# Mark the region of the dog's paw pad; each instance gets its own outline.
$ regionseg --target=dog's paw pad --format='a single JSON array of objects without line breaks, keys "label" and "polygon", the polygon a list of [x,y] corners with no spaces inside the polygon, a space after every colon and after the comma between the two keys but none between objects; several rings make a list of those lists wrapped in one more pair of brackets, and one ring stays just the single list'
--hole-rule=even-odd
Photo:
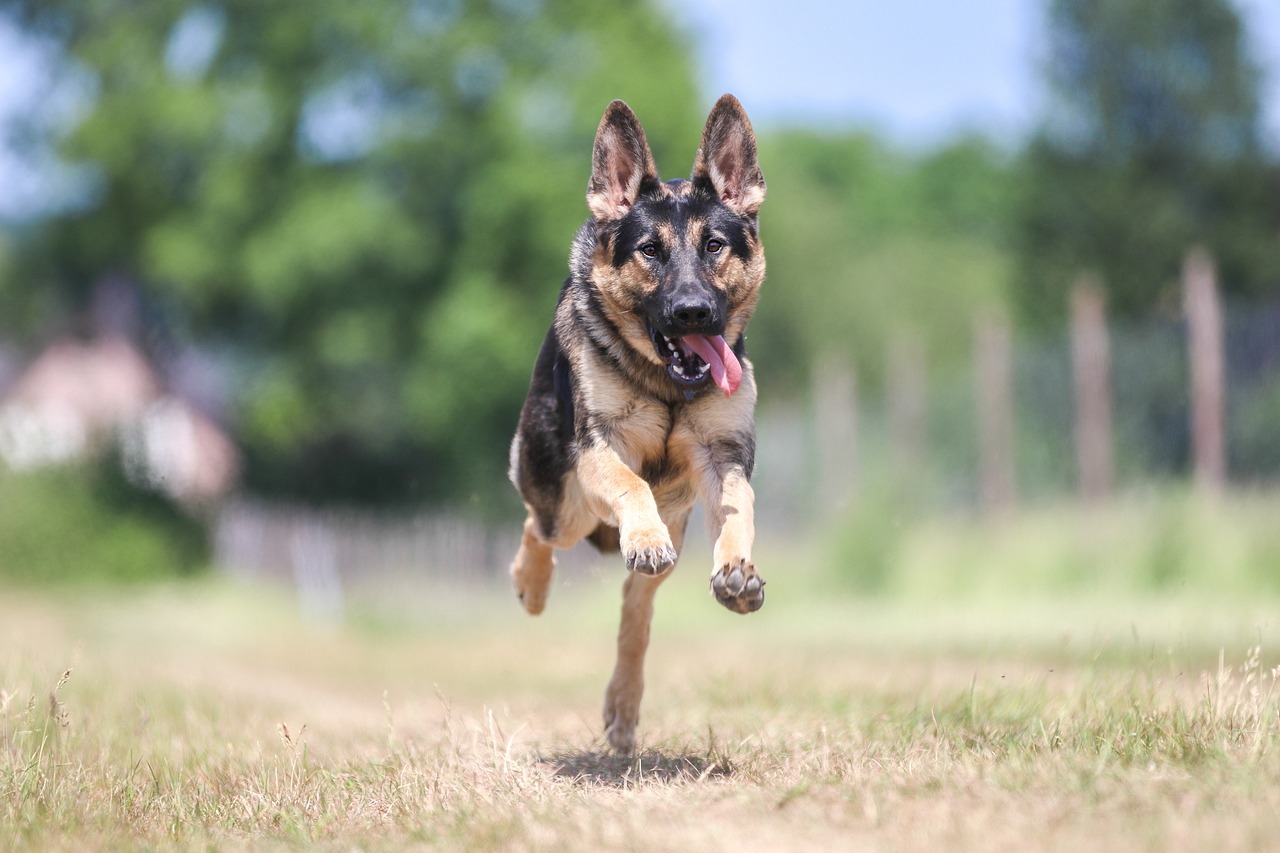
[{"label": "dog's paw pad", "polygon": [[711,591],[722,605],[735,612],[744,614],[756,611],[764,604],[764,583],[751,562],[744,560],[725,562],[710,578]]}]

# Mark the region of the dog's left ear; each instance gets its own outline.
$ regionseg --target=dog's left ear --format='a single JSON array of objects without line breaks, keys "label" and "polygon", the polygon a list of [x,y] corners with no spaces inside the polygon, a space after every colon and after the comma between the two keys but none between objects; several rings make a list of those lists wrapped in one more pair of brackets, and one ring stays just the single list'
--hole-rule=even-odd
[{"label": "dog's left ear", "polygon": [[724,204],[740,215],[754,216],[765,198],[766,186],[757,158],[756,140],[749,120],[741,104],[733,95],[726,94],[721,97],[712,110],[707,121],[695,161],[692,177],[694,183],[709,183]]}]

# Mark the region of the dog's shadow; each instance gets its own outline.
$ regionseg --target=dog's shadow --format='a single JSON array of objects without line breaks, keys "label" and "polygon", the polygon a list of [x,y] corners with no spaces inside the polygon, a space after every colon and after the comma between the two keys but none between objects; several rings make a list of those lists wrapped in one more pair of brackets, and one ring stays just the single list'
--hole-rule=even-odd
[{"label": "dog's shadow", "polygon": [[733,775],[733,769],[727,757],[712,752],[674,751],[651,749],[631,755],[620,755],[605,748],[565,751],[542,756],[538,761],[556,777],[576,784],[620,788],[649,784],[665,784],[727,779]]}]

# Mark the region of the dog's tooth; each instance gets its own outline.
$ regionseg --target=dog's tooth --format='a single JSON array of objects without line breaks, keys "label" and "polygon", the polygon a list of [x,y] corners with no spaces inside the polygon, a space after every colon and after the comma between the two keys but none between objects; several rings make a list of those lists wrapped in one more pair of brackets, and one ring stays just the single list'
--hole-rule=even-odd
[{"label": "dog's tooth", "polygon": [[678,365],[673,365],[673,371],[682,376],[684,375],[684,371],[682,367]]},{"label": "dog's tooth", "polygon": [[667,345],[668,349],[672,352],[676,352],[677,348],[675,344],[668,340]]}]

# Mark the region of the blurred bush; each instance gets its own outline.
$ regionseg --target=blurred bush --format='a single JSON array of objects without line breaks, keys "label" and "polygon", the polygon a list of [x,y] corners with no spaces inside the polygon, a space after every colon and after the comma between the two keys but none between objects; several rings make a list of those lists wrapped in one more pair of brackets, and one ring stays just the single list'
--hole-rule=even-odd
[{"label": "blurred bush", "polygon": [[1277,499],[1273,493],[1239,493],[1216,500],[1189,490],[1164,489],[1157,493],[1136,494],[1102,508],[1059,503],[980,523],[963,516],[904,516],[898,508],[871,500],[859,503],[829,528],[826,564],[832,581],[857,592],[900,598],[1003,601],[1029,596],[1212,594],[1247,598],[1280,592],[1280,527],[1275,524]]},{"label": "blurred bush", "polygon": [[884,594],[892,589],[894,573],[918,516],[906,510],[903,502],[882,498],[860,502],[832,527],[828,540],[826,558],[841,586],[861,594]]},{"label": "blurred bush", "polygon": [[0,579],[23,583],[81,581],[143,581],[193,574],[205,568],[209,558],[209,543],[204,525],[197,519],[183,513],[161,496],[128,483],[117,459],[105,458],[93,463],[20,473],[0,472]]}]

